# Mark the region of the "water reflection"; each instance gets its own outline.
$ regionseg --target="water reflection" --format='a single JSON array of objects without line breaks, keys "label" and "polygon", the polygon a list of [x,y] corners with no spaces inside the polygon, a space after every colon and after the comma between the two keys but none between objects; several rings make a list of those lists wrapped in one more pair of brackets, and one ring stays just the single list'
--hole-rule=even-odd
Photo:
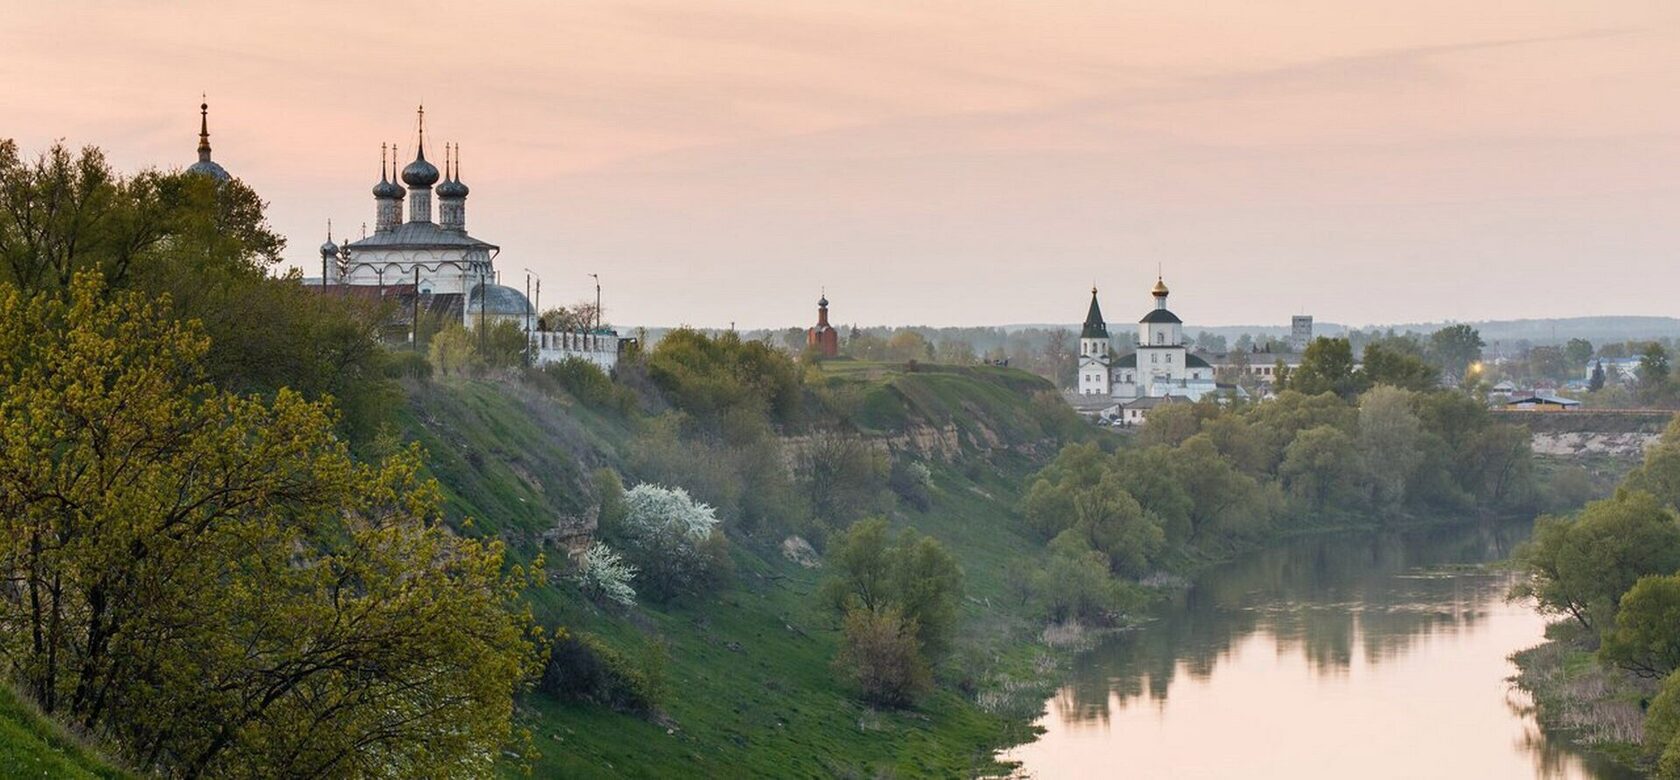
[{"label": "water reflection", "polygon": [[1504,681],[1513,671],[1505,659],[1510,652],[1538,642],[1543,622],[1524,606],[1504,602],[1510,574],[1476,565],[1505,558],[1529,533],[1526,523],[1423,531],[1305,537],[1210,572],[1172,599],[1147,626],[1115,637],[1077,661],[1066,686],[1050,701],[1042,740],[1009,753],[1035,776],[1223,777],[1232,776],[1339,777],[1611,777],[1544,739],[1535,726],[1529,701]]}]

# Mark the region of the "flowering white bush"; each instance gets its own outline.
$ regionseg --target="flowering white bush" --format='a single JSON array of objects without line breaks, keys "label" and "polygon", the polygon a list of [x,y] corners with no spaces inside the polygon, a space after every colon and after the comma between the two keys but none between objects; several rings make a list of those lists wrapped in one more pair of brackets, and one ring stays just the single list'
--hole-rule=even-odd
[{"label": "flowering white bush", "polygon": [[597,541],[587,549],[577,577],[579,584],[587,593],[628,607],[634,603],[636,594],[631,584],[637,573],[637,567],[624,561],[619,554],[602,542]]},{"label": "flowering white bush", "polygon": [[711,575],[720,554],[721,536],[714,536],[719,522],[713,507],[692,498],[685,490],[644,483],[626,492],[624,498],[623,541],[627,553],[638,565],[653,596],[659,598],[695,589]]}]

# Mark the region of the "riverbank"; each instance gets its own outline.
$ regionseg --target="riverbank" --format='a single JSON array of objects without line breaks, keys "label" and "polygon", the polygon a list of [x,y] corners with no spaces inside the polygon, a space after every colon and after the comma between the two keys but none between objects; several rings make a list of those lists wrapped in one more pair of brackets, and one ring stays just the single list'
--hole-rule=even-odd
[{"label": "riverbank", "polygon": [[1532,697],[1536,718],[1546,735],[1634,774],[1648,771],[1643,750],[1645,706],[1658,684],[1599,663],[1593,652],[1580,643],[1579,631],[1569,624],[1559,622],[1547,627],[1548,641],[1510,656],[1520,671],[1511,682]]}]

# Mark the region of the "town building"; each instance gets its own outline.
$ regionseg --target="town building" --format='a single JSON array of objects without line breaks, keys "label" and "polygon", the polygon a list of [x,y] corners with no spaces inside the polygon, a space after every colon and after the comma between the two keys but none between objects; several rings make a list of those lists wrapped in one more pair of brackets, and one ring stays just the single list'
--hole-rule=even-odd
[{"label": "town building", "polygon": [[829,322],[828,306],[829,302],[824,292],[818,302],[818,317],[816,325],[807,330],[807,350],[820,357],[829,358],[837,357],[839,351],[838,332]]},{"label": "town building", "polygon": [[[446,145],[443,171],[426,158],[424,108],[418,111],[415,158],[398,172],[398,146],[393,144],[382,145],[380,179],[371,189],[376,211],[373,234],[338,245],[329,234],[320,249],[321,275],[303,281],[327,294],[353,295],[393,302],[397,340],[412,341],[416,336],[416,321],[453,321],[472,331],[508,321],[525,332],[529,342],[528,357],[536,365],[579,357],[609,371],[615,367],[621,350],[633,340],[620,338],[614,330],[598,327],[574,331],[550,331],[526,293],[500,284],[495,263],[502,248],[467,232],[466,205],[471,189],[461,180],[459,146]],[[200,165],[210,165],[206,128],[201,130]]]}]

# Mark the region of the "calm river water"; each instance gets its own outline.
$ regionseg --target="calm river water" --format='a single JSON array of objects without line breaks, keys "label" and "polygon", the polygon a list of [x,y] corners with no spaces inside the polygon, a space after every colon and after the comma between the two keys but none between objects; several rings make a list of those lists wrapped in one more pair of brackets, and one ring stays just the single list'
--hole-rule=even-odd
[{"label": "calm river water", "polygon": [[1069,682],[1048,704],[1041,738],[1003,754],[1022,763],[1022,774],[1037,778],[1619,778],[1623,776],[1548,741],[1537,729],[1529,698],[1507,681],[1516,672],[1507,655],[1541,641],[1543,622],[1528,606],[1504,601],[1511,575],[1474,565],[1505,558],[1530,530],[1525,525],[1318,536],[1297,540],[1210,571],[1170,602],[1146,627],[1114,637],[1076,662]]}]

